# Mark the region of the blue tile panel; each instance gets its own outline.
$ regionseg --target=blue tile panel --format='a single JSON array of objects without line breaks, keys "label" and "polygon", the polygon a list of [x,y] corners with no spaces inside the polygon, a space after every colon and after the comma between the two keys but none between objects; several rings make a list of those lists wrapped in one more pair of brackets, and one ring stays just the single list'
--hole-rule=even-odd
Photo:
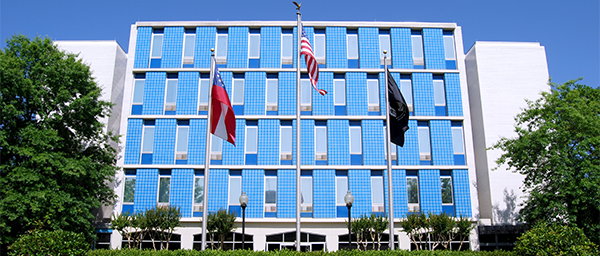
[{"label": "blue tile panel", "polygon": [[210,49],[215,48],[216,34],[216,27],[197,27],[196,32],[194,56],[194,68],[210,68],[210,59],[211,53]]},{"label": "blue tile panel", "polygon": [[149,68],[150,51],[152,34],[152,27],[138,27],[137,29],[136,46],[135,53],[134,68]]},{"label": "blue tile panel", "polygon": [[405,136],[405,143],[403,147],[397,147],[397,151],[398,163],[400,165],[419,165],[420,163],[419,147],[418,138],[418,129],[416,120],[409,120],[409,130],[406,131]]},{"label": "blue tile panel", "polygon": [[247,115],[265,115],[266,76],[266,72],[246,72],[245,77],[244,114]]},{"label": "blue tile panel", "polygon": [[414,112],[416,116],[435,116],[435,107],[433,87],[433,78],[432,73],[413,73],[412,76],[414,100]]},{"label": "blue tile panel", "polygon": [[153,148],[153,164],[174,164],[175,150],[176,131],[177,125],[177,119],[157,119],[156,121],[155,136]]},{"label": "blue tile panel", "polygon": [[366,73],[362,72],[347,72],[346,75],[346,79],[347,115],[368,115],[368,104],[366,94],[367,96],[367,78]]},{"label": "blue tile panel", "polygon": [[347,68],[348,63],[347,58],[347,48],[346,27],[326,27],[326,52],[327,68]]},{"label": "blue tile panel", "polygon": [[319,72],[318,89],[323,89],[329,93],[323,96],[317,90],[312,90],[312,107],[313,115],[334,115],[334,109],[333,96],[334,98],[333,89],[333,72]]},{"label": "blue tile panel", "polygon": [[296,66],[297,62],[297,54],[298,46],[297,48],[298,43],[297,39],[298,34],[297,33],[297,27],[294,27],[293,30],[293,47],[292,45],[293,53],[293,57],[292,55],[293,61],[293,67],[294,69],[298,66]]},{"label": "blue tile panel", "polygon": [[280,149],[279,151],[280,133],[280,120],[276,119],[259,119],[258,122],[258,146],[257,159],[258,165],[278,165],[279,163]]},{"label": "blue tile panel", "polygon": [[144,106],[142,112],[143,115],[163,115],[163,109],[165,98],[166,72],[147,72],[146,76],[143,102]]},{"label": "blue tile panel", "polygon": [[190,119],[189,137],[188,150],[188,164],[193,165],[203,165],[205,161],[206,139],[206,128],[207,124],[206,119]]},{"label": "blue tile panel", "polygon": [[262,27],[260,32],[261,36],[260,43],[260,68],[281,68],[281,27]]},{"label": "blue tile panel", "polygon": [[248,27],[228,27],[228,39],[227,68],[248,68],[248,37],[249,31]]},{"label": "blue tile panel", "polygon": [[471,206],[469,180],[469,175],[468,170],[464,169],[458,170],[452,170],[452,176],[454,192],[454,200],[455,212],[457,216],[472,217]]},{"label": "blue tile panel", "polygon": [[314,134],[315,124],[313,119],[305,119],[301,121],[301,165],[315,165],[315,141]]},{"label": "blue tile panel", "polygon": [[349,120],[327,120],[328,152],[328,165],[350,165],[349,139]]},{"label": "blue tile panel", "polygon": [[380,59],[379,36],[379,29],[375,27],[359,27],[358,30],[359,50],[360,68],[380,68]]},{"label": "blue tile panel", "polygon": [[246,120],[242,119],[236,119],[236,130],[235,137],[236,147],[227,141],[223,141],[223,147],[222,151],[223,165],[244,165],[245,155],[245,130]]},{"label": "blue tile panel", "polygon": [[379,86],[380,106],[380,115],[381,115],[385,116],[387,107],[386,100],[385,96],[387,92],[387,87],[385,81],[385,73],[383,72],[381,73],[379,73],[379,78],[378,76],[379,82]]},{"label": "blue tile panel", "polygon": [[442,209],[441,189],[440,174],[440,170],[419,170],[418,176],[419,176],[420,202],[421,211],[427,214],[432,213],[437,214],[441,213]]},{"label": "blue tile panel", "polygon": [[171,189],[169,199],[169,205],[175,207],[179,207],[183,218],[192,217],[192,205],[194,186],[193,188],[194,176],[194,169],[173,169],[171,175]]},{"label": "blue tile panel", "polygon": [[432,157],[433,165],[454,165],[454,158],[452,137],[451,126],[451,120],[431,120],[430,123],[431,143]]},{"label": "blue tile panel", "polygon": [[313,172],[313,184],[317,184],[313,188],[313,218],[336,218],[337,214],[336,207],[336,200],[335,195],[336,191],[335,178],[335,170],[324,170],[314,169]]},{"label": "blue tile panel", "polygon": [[460,78],[458,73],[448,73],[444,75],[447,106],[448,112],[447,110],[449,116],[462,116],[463,114],[462,103],[460,82]]},{"label": "blue tile panel", "polygon": [[384,165],[385,163],[384,157],[387,152],[385,152],[385,148],[382,146],[385,142],[384,139],[383,120],[362,120],[361,124],[362,136],[362,143],[363,165]]},{"label": "blue tile panel", "polygon": [[277,175],[277,218],[296,218],[296,169],[286,169],[284,170],[278,170]]},{"label": "blue tile panel", "polygon": [[143,125],[143,119],[128,119],[128,122],[126,140],[125,149],[124,164],[140,164],[140,156]]},{"label": "blue tile panel", "polygon": [[438,28],[423,28],[423,41],[425,64],[426,69],[445,69],[445,55],[443,37],[443,33],[442,29]]},{"label": "blue tile panel", "polygon": [[296,85],[296,72],[279,72],[279,80],[278,107],[278,111],[279,115],[296,115],[296,96],[297,92]]},{"label": "blue tile panel", "polygon": [[[292,138],[292,164],[295,165],[296,165],[297,155],[296,157],[297,147],[297,125],[296,120],[292,120]],[[302,148],[301,150],[303,151]]]},{"label": "blue tile panel", "polygon": [[140,212],[156,207],[157,201],[158,174],[158,169],[137,169],[136,175],[136,179],[134,197],[134,212]]},{"label": "blue tile panel", "polygon": [[179,72],[178,77],[176,115],[193,115],[197,114],[198,89],[199,85],[199,72]]},{"label": "blue tile panel", "polygon": [[164,33],[163,46],[161,66],[163,68],[180,68],[182,60],[183,53],[182,52],[183,47],[184,27],[164,27]]},{"label": "blue tile panel", "polygon": [[391,47],[392,65],[394,69],[412,69],[413,67],[412,45],[411,36],[411,28],[390,28]]},{"label": "blue tile panel", "polygon": [[245,191],[249,199],[246,210],[246,218],[263,218],[264,202],[264,170],[254,169],[242,169],[242,191]]},{"label": "blue tile panel", "polygon": [[209,177],[209,187],[207,191],[208,195],[208,202],[207,212],[215,212],[221,209],[228,210],[228,202],[229,180],[229,171],[225,169],[210,169],[208,177]]},{"label": "blue tile panel", "polygon": [[368,215],[372,212],[371,189],[371,170],[365,169],[359,170],[348,170],[349,188],[355,200],[351,209],[351,215],[357,218],[364,215]]},{"label": "blue tile panel", "polygon": [[[297,27],[294,27],[293,30],[293,68],[296,68],[297,58],[296,60],[297,50],[297,41]],[[312,27],[304,27],[304,29],[311,45],[312,46],[314,47],[314,28]],[[306,68],[306,64],[305,59],[302,55],[300,58],[301,68]]]},{"label": "blue tile panel", "polygon": [[[394,218],[402,218],[406,217],[406,213],[408,212],[406,184],[406,170],[392,170],[393,187],[394,213]],[[387,215],[389,212],[389,205],[387,204],[389,201],[388,193],[388,189],[387,170],[384,170],[384,191],[386,207],[385,211]]]}]

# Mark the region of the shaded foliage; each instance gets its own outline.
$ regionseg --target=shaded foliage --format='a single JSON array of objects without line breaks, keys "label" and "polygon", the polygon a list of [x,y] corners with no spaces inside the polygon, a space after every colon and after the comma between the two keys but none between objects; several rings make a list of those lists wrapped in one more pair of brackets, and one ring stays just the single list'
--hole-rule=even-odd
[{"label": "shaded foliage", "polygon": [[37,229],[23,235],[14,243],[9,248],[9,255],[63,255],[67,256],[86,255],[89,249],[90,245],[85,241],[85,237],[81,234],[73,232],[60,230],[50,231]]},{"label": "shaded foliage", "polygon": [[539,222],[534,228],[528,231],[518,238],[514,252],[518,255],[528,256],[545,255],[599,255],[598,246],[590,241],[585,235],[582,230],[576,227],[572,227],[565,225],[555,224],[549,225]]}]

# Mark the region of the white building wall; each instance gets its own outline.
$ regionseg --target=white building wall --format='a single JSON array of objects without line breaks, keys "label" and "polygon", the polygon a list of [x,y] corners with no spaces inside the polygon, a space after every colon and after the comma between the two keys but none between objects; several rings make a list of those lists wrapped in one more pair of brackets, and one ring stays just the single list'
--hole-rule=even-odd
[{"label": "white building wall", "polygon": [[518,216],[519,204],[523,202],[523,194],[521,188],[524,176],[509,170],[507,165],[498,166],[495,161],[501,156],[502,150],[487,150],[503,137],[511,138],[516,136],[514,119],[527,105],[525,100],[535,100],[539,98],[542,91],[549,91],[548,81],[549,77],[545,52],[545,48],[538,43],[502,42],[476,42],[466,55],[465,63],[468,82],[474,145],[477,173],[477,187],[479,196],[480,216],[482,220],[491,219],[493,224],[514,224]]}]

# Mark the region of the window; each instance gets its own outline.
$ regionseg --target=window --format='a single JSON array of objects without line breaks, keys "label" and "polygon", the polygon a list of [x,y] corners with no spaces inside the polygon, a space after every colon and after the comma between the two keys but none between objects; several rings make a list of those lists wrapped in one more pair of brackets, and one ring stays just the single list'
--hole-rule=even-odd
[{"label": "window", "polygon": [[152,42],[151,51],[150,68],[160,68],[161,66],[161,61],[163,40],[163,36],[164,30],[162,29],[154,29],[153,31]]},{"label": "window", "polygon": [[315,121],[315,157],[316,165],[327,165],[327,130],[326,121]]},{"label": "window", "polygon": [[407,191],[408,207],[408,211],[411,212],[419,212],[419,190],[418,177],[416,177],[416,173],[414,174],[415,176],[408,176],[408,171],[407,173]]},{"label": "window", "polygon": [[358,39],[357,30],[347,30],[347,50],[348,68],[359,68],[359,56]]},{"label": "window", "polygon": [[[367,79],[367,89],[368,107],[368,111],[371,112],[375,112],[374,114],[380,115],[379,114],[380,107],[379,104],[379,82],[377,78],[376,79],[377,74],[373,74],[374,78],[372,77]],[[368,76],[372,76],[370,73]]]},{"label": "window", "polygon": [[413,105],[412,86],[412,82],[411,75],[407,74],[402,74],[404,75],[401,75],[400,89],[403,96],[408,106],[409,110],[409,112],[413,112]]},{"label": "window", "polygon": [[390,39],[389,30],[381,30],[380,28],[379,33],[379,41],[380,55],[381,65],[385,65],[387,63],[384,63],[384,57],[387,55],[384,55],[383,51],[387,51],[388,63],[390,63],[392,59],[391,56],[391,43]]},{"label": "window", "polygon": [[264,182],[265,198],[264,207],[265,217],[276,217],[277,207],[276,205],[277,201],[277,175],[276,171],[265,171],[265,178]]},{"label": "window", "polygon": [[221,164],[222,162],[222,153],[223,141],[221,138],[214,135],[211,135],[211,164]]},{"label": "window", "polygon": [[198,103],[199,101],[198,110],[198,114],[201,115],[207,115],[208,113],[208,104],[209,94],[210,82],[210,78],[208,73],[201,73],[200,76],[199,90]]},{"label": "window", "polygon": [[144,120],[143,135],[142,139],[141,152],[141,164],[152,164],[152,158],[154,142],[155,128],[155,124],[154,120]]},{"label": "window", "polygon": [[456,69],[456,59],[454,46],[454,42],[453,31],[444,31],[443,34],[444,47],[445,51],[446,68],[449,69]]},{"label": "window", "polygon": [[362,136],[361,121],[350,121],[349,131],[350,139],[349,137],[350,153],[350,159],[352,165],[362,165]]},{"label": "window", "polygon": [[[348,189],[348,179],[347,172],[343,171],[336,171],[336,204],[339,206],[346,206],[345,202],[344,197],[347,193]],[[340,173],[340,172],[344,172],[345,173]]]},{"label": "window", "polygon": [[420,164],[423,165],[431,165],[431,154],[430,137],[430,133],[429,129],[428,122],[424,121],[418,121],[418,136],[419,144],[420,160]]},{"label": "window", "polygon": [[418,68],[423,69],[424,67],[424,58],[423,45],[423,41],[421,31],[414,30],[412,31],[411,32],[412,50],[413,56],[413,62],[414,68]]},{"label": "window", "polygon": [[312,175],[311,171],[302,171],[301,180],[301,213],[302,217],[312,217],[313,207],[313,192]]},{"label": "window", "polygon": [[442,204],[453,204],[453,197],[452,182],[452,178],[449,176],[443,176],[441,177],[440,178],[441,184]]},{"label": "window", "polygon": [[176,152],[175,163],[178,164],[187,164],[188,141],[189,135],[189,120],[178,120],[177,134],[176,147]]},{"label": "window", "polygon": [[195,29],[185,29],[184,39],[183,54],[183,58],[182,67],[185,68],[193,68],[194,60],[195,35]]},{"label": "window", "polygon": [[344,74],[334,74],[334,101],[335,115],[346,115],[346,86],[344,76]]},{"label": "window", "polygon": [[442,75],[434,75],[433,78],[434,99],[435,105],[435,112],[436,116],[446,116],[446,102],[445,89],[443,77]]},{"label": "window", "polygon": [[125,172],[125,176],[123,194],[123,200],[122,213],[128,213],[133,214],[134,201],[135,195],[136,170],[132,169],[126,169]]},{"label": "window", "polygon": [[169,170],[160,170],[158,189],[158,206],[168,206],[169,202],[170,192],[171,179],[170,174],[171,176],[171,171]]},{"label": "window", "polygon": [[277,115],[278,107],[278,78],[276,73],[267,73],[266,88],[266,114],[269,115]]},{"label": "window", "polygon": [[395,165],[397,164],[397,145],[388,140],[387,133],[387,126],[384,126],[383,132],[384,130],[384,136],[385,140],[384,147],[385,160],[387,161],[388,159],[387,150],[388,142],[391,146],[391,154],[392,164]]},{"label": "window", "polygon": [[301,79],[301,108],[302,114],[310,114],[312,110],[311,103],[312,105],[312,87],[311,83],[309,79]]},{"label": "window", "polygon": [[315,29],[314,32],[314,41],[313,50],[318,63],[319,64],[326,64],[326,41],[325,30],[323,29]]},{"label": "window", "polygon": [[452,121],[451,124],[452,138],[453,144],[454,160],[454,164],[457,165],[464,165],[466,164],[465,155],[464,143],[463,130],[462,123],[459,121]]},{"label": "window", "polygon": [[[203,173],[197,173],[194,179],[194,190],[193,207],[194,217],[201,217],[201,215],[196,213],[196,212],[200,213],[203,212],[204,188],[204,176],[199,176],[198,174],[202,174],[203,175]],[[195,172],[199,172],[201,171],[197,171]]]},{"label": "window", "polygon": [[260,33],[260,29],[250,29],[249,39],[248,46],[249,68],[259,68],[260,66]]},{"label": "window", "polygon": [[257,146],[258,138],[258,120],[246,120],[245,148],[246,158],[245,165],[257,165],[257,152],[258,144]]},{"label": "window", "polygon": [[227,57],[228,37],[228,33],[227,29],[219,29],[218,28],[217,33],[215,48],[215,57],[218,65],[219,64],[226,64]]},{"label": "window", "polygon": [[371,188],[372,212],[385,212],[384,201],[384,194],[383,173],[380,169],[379,171],[371,171]]},{"label": "window", "polygon": [[134,115],[140,115],[142,114],[143,102],[144,95],[145,79],[145,75],[144,73],[138,74],[140,73],[137,73],[133,76],[135,77],[134,84],[133,93],[131,114]]},{"label": "window", "polygon": [[178,74],[176,73],[167,73],[167,78],[165,92],[165,115],[175,115],[176,113],[177,90],[178,82],[177,77],[178,79]]},{"label": "window", "polygon": [[244,78],[244,74],[234,74],[232,92],[232,99],[231,103],[235,114],[238,115],[243,115],[244,109],[244,89],[245,91],[244,82],[245,82]]},{"label": "window", "polygon": [[293,34],[292,29],[282,29],[281,42],[281,48],[282,68],[292,68],[293,62]]},{"label": "window", "polygon": [[292,156],[293,136],[292,121],[286,120],[281,120],[280,127],[280,164],[285,165],[292,165]]},{"label": "window", "polygon": [[239,200],[240,195],[241,197],[241,190],[242,182],[241,171],[238,171],[230,170],[229,185],[229,205],[240,205]]}]

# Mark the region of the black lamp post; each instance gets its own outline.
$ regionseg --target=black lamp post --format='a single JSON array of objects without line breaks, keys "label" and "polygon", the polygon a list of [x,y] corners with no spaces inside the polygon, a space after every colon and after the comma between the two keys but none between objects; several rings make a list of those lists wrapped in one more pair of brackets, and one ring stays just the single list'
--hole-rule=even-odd
[{"label": "black lamp post", "polygon": [[348,240],[349,238],[348,244],[349,248],[347,249],[351,250],[351,209],[354,199],[354,198],[349,190],[348,190],[347,194],[344,196],[344,200],[348,209],[348,227],[349,235]]},{"label": "black lamp post", "polygon": [[239,201],[241,205],[243,211],[242,228],[242,250],[246,249],[245,248],[245,209],[247,205],[249,199],[245,192],[242,192],[242,194],[239,198]]}]

